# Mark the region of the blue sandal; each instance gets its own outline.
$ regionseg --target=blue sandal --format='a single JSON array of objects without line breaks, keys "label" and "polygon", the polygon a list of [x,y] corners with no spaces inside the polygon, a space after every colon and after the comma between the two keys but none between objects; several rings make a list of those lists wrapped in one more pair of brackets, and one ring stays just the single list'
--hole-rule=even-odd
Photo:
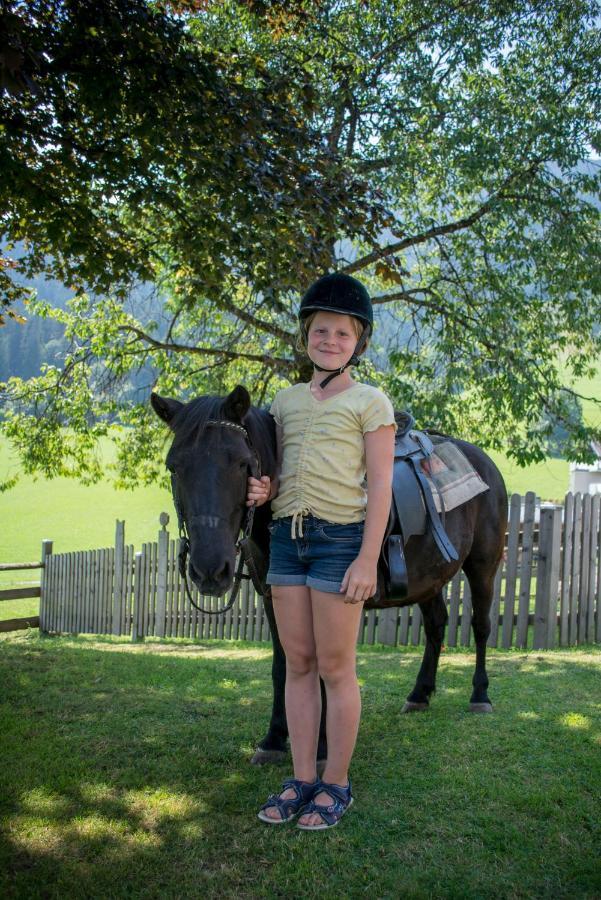
[{"label": "blue sandal", "polygon": [[298,823],[297,828],[304,830],[324,830],[335,826],[354,801],[351,792],[351,784],[350,780],[346,787],[335,784],[323,782],[319,782],[313,793],[315,795],[323,791],[329,795],[333,802],[328,807],[311,800],[302,811],[302,815],[317,813],[323,821],[318,824],[304,824]]},{"label": "blue sandal", "polygon": [[[316,789],[320,786],[319,779],[311,783],[291,778],[284,781],[280,795],[275,794],[271,794],[261,808],[257,817],[262,821],[272,825],[279,825],[290,821],[295,818],[312,799]],[[276,808],[280,814],[280,818],[273,818],[265,814],[264,810]],[[296,797],[282,799],[281,793],[291,788],[295,791]]]}]

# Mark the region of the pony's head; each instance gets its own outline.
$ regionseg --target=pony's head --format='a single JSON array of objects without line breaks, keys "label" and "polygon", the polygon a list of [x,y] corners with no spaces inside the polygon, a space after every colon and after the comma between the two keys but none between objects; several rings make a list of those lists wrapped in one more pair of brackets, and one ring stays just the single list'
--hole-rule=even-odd
[{"label": "pony's head", "polygon": [[267,414],[251,407],[250,396],[244,387],[238,386],[226,397],[204,396],[186,403],[152,394],[151,403],[156,414],[168,424],[174,436],[165,463],[173,477],[174,502],[185,522],[190,540],[189,576],[201,593],[221,596],[232,584],[235,562],[235,545],[246,518],[247,479],[250,475],[271,474],[274,466],[273,442]]}]

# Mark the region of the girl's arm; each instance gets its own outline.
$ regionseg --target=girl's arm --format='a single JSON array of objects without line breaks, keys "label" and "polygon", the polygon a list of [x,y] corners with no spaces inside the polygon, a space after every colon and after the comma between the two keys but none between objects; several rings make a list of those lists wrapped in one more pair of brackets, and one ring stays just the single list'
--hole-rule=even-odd
[{"label": "girl's arm", "polygon": [[246,505],[249,506],[253,505],[260,506],[266,502],[271,500],[277,495],[279,488],[279,479],[282,466],[283,448],[283,442],[282,427],[276,423],[276,467],[274,475],[272,479],[268,476],[263,476],[259,479],[252,477],[248,477],[247,498]]},{"label": "girl's arm", "polygon": [[394,455],[394,425],[381,427],[364,435],[367,481],[367,506],[363,541],[359,555],[346,572],[340,591],[346,593],[346,602],[360,602],[368,599],[375,594],[377,585],[377,565],[390,512]]}]

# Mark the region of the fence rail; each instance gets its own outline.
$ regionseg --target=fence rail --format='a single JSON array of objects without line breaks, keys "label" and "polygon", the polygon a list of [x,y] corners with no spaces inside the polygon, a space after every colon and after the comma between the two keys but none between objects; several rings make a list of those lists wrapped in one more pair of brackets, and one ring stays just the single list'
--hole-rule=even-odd
[{"label": "fence rail", "polygon": [[[41,585],[40,630],[53,632],[129,635],[136,641],[148,636],[207,639],[218,638],[264,641],[269,639],[269,628],[261,599],[246,580],[232,609],[222,616],[209,616],[198,611],[186,601],[184,583],[178,572],[176,543],[165,529],[169,517],[162,513],[163,527],[156,542],[143,544],[140,552],[125,543],[125,525],[117,522],[115,547],[89,551],[46,555]],[[564,506],[541,507],[532,493],[511,496],[505,555],[495,577],[489,646],[538,649],[601,642],[601,496],[567,494]],[[358,642],[363,644],[414,645],[424,643],[420,608],[412,607],[365,611]],[[469,586],[461,571],[444,591],[449,613],[446,639],[448,646],[468,646],[471,639],[471,602]],[[217,609],[223,600],[201,596],[191,584],[193,598],[209,609]]]},{"label": "fence rail", "polygon": [[[47,559],[52,552],[52,541],[44,540],[42,544],[42,558],[40,562],[18,563],[0,563],[0,572],[41,569],[43,574]],[[4,589],[0,590],[0,601],[27,599],[42,597],[42,580],[39,585],[30,585],[26,587]],[[40,627],[40,616],[29,616],[4,620],[0,620],[0,633],[25,629],[31,627]]]}]

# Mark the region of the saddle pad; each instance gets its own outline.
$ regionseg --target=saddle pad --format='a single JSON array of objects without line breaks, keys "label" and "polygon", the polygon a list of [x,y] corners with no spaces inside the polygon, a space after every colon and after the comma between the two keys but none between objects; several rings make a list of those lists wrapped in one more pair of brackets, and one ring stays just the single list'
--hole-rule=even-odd
[{"label": "saddle pad", "polygon": [[430,457],[421,461],[420,465],[430,484],[437,511],[441,512],[440,494],[442,495],[445,511],[449,511],[466,502],[475,496],[490,488],[483,480],[460,449],[448,440],[435,444],[435,449]]}]

